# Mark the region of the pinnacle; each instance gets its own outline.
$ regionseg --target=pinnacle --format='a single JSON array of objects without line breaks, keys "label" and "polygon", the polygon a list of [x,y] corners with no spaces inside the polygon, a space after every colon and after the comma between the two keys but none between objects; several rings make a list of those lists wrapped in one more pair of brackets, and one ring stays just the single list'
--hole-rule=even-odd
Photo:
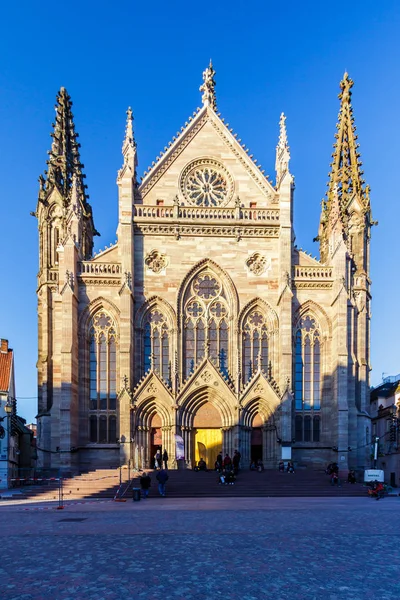
[{"label": "pinnacle", "polygon": [[56,96],[56,103],[55,107],[56,115],[55,121],[52,125],[53,130],[51,134],[52,140],[51,150],[48,152],[49,158],[47,162],[48,167],[46,175],[46,190],[53,184],[57,187],[63,197],[65,204],[69,203],[74,177],[76,178],[76,189],[83,204],[86,204],[85,186],[83,182],[84,177],[82,170],[84,165],[81,163],[79,150],[80,144],[76,141],[79,136],[75,131],[74,118],[71,110],[72,102],[65,87],[61,87]]},{"label": "pinnacle", "polygon": [[203,73],[203,83],[199,89],[203,93],[202,98],[203,106],[210,106],[215,112],[217,108],[215,89],[216,84],[215,77],[215,71],[213,67],[211,59],[209,65]]}]

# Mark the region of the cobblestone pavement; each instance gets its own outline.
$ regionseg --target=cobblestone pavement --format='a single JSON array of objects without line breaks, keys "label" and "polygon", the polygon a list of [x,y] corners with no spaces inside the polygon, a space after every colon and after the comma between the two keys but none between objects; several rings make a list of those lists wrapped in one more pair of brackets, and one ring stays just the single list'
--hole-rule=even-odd
[{"label": "cobblestone pavement", "polygon": [[308,498],[171,500],[167,498],[152,498],[142,502],[66,504],[64,510],[56,510],[53,505],[0,501],[1,558],[0,563],[0,597],[9,600],[92,600],[133,598],[151,600],[233,599],[256,600],[261,598],[311,600],[398,599],[400,586],[400,498],[387,498],[379,502],[365,498],[320,499]]}]

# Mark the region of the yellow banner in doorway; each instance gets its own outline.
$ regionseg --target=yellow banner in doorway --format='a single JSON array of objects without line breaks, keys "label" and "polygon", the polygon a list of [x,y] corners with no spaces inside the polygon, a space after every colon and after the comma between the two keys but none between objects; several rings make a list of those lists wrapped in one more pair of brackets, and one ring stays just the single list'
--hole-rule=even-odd
[{"label": "yellow banner in doorway", "polygon": [[197,464],[201,457],[204,459],[209,469],[213,469],[218,453],[222,452],[222,431],[218,428],[213,429],[197,429],[195,435],[195,460]]}]

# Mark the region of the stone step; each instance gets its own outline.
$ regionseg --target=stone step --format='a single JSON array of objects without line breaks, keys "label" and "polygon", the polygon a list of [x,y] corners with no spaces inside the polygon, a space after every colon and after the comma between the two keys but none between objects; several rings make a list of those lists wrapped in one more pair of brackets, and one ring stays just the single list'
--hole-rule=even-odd
[{"label": "stone step", "polygon": [[[178,498],[237,497],[312,497],[351,496],[362,496],[367,494],[363,485],[358,483],[353,485],[343,482],[341,487],[332,487],[328,476],[321,472],[300,470],[294,474],[280,473],[276,471],[253,472],[242,470],[239,474],[234,485],[218,485],[218,473],[213,471],[203,472],[196,472],[188,470],[170,470],[167,488],[168,496]],[[63,480],[63,496],[65,500],[109,498],[114,498],[119,488],[119,469],[114,470],[100,470]],[[20,488],[24,497],[43,499],[58,499],[58,482],[49,482],[48,485],[33,487]],[[140,487],[140,475],[136,473],[130,483],[127,477],[129,471],[122,469],[122,491],[126,492],[125,497],[132,498],[132,488]],[[149,471],[152,481],[150,493],[153,497],[158,495],[156,471]]]}]

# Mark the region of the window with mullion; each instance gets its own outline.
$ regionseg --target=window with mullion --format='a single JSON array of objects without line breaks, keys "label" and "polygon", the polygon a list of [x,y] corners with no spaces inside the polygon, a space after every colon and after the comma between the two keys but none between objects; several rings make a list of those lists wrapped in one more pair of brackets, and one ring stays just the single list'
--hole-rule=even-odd
[{"label": "window with mullion", "polygon": [[196,359],[195,364],[199,363],[203,359],[205,355],[205,349],[206,333],[204,323],[202,319],[199,319],[196,326]]},{"label": "window with mullion", "polygon": [[89,345],[89,408],[88,439],[94,443],[99,442],[108,443],[109,436],[108,429],[108,411],[116,411],[116,398],[117,364],[115,330],[110,316],[102,311],[94,315],[91,325]]},{"label": "window with mullion", "polygon": [[162,354],[161,365],[161,371],[162,377],[166,382],[171,383],[170,381],[169,356],[169,342],[168,333],[165,329],[162,334],[161,347]]},{"label": "window with mullion", "polygon": [[313,383],[314,387],[313,392],[313,406],[314,410],[320,410],[320,343],[317,337],[314,341],[313,354],[313,358],[314,358],[313,362],[314,372]]},{"label": "window with mullion", "polygon": [[193,372],[195,363],[195,336],[194,323],[190,319],[186,326],[185,333],[186,337],[185,350],[185,359],[186,367],[185,371],[187,377]]},{"label": "window with mullion", "polygon": [[217,325],[215,320],[213,318],[209,324],[208,332],[209,348],[209,353],[210,359],[216,363],[219,355],[218,334],[218,330]]},{"label": "window with mullion", "polygon": [[300,329],[296,334],[295,355],[295,406],[296,410],[302,410],[303,406],[303,367],[302,344],[302,337]]},{"label": "window with mullion", "polygon": [[268,369],[268,337],[267,332],[265,328],[263,328],[261,342],[261,367],[266,373]]},{"label": "window with mullion", "polygon": [[251,356],[252,354],[252,348],[250,332],[248,329],[243,335],[243,372],[244,384],[251,378],[253,368]]},{"label": "window with mullion", "polygon": [[90,379],[90,401],[89,405],[91,410],[97,410],[98,406],[98,397],[97,366],[98,362],[97,355],[97,345],[96,340],[93,334],[90,341],[90,371],[89,375]]},{"label": "window with mullion", "polygon": [[295,406],[296,410],[303,410],[307,411],[320,410],[321,406],[321,398],[320,379],[321,375],[320,362],[320,349],[319,332],[315,330],[310,332],[310,326],[306,334],[300,329],[296,332],[295,345],[294,377],[295,399]]}]

